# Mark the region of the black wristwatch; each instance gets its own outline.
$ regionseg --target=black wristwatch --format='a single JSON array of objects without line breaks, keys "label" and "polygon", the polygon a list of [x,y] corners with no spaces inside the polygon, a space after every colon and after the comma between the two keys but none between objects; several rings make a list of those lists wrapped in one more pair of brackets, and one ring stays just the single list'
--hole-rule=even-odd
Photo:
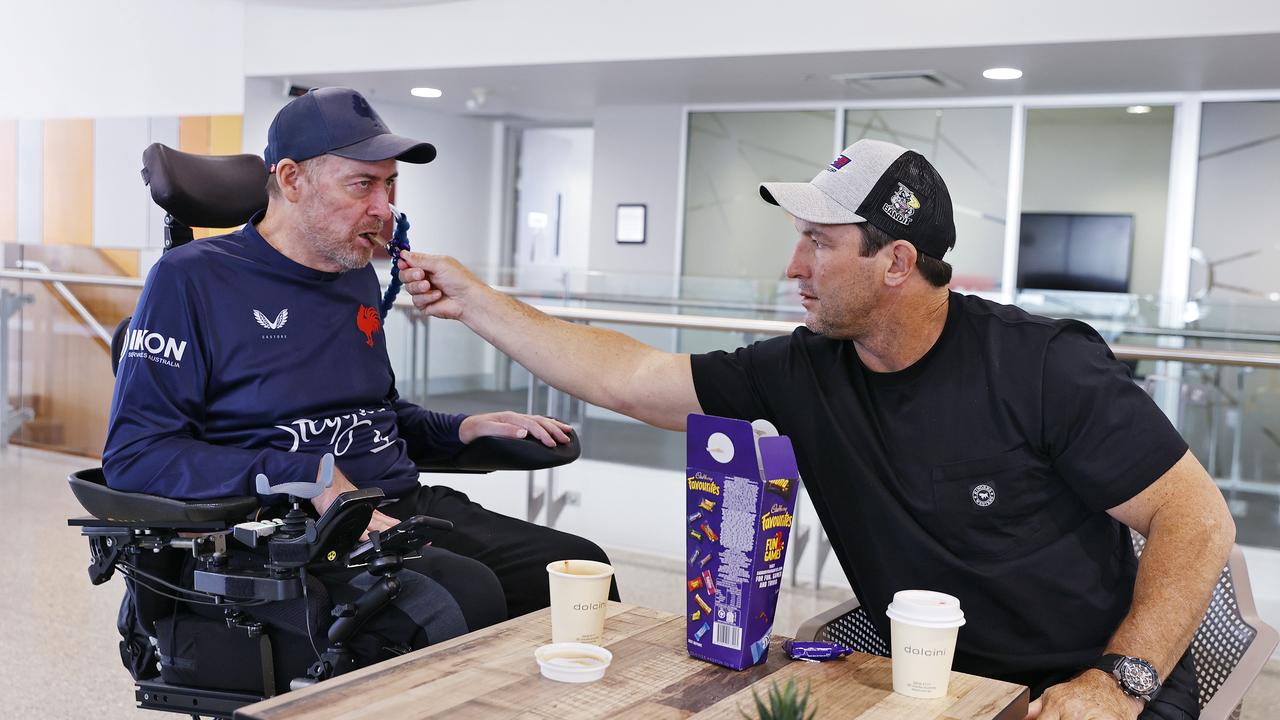
[{"label": "black wristwatch", "polygon": [[1141,658],[1114,654],[1107,654],[1098,659],[1091,667],[1111,674],[1118,683],[1123,692],[1133,697],[1149,702],[1158,693],[1162,686],[1159,674],[1151,663]]}]

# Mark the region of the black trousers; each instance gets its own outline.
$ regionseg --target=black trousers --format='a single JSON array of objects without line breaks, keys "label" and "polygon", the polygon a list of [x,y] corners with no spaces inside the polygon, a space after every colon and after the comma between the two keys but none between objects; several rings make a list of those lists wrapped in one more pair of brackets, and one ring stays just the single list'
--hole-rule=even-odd
[{"label": "black trousers", "polygon": [[[550,606],[547,565],[555,560],[582,559],[609,563],[608,557],[595,543],[577,536],[493,512],[472,501],[463,493],[444,486],[423,486],[378,509],[389,516],[401,520],[417,514],[428,515],[453,522],[454,530],[433,534],[421,560],[414,562],[411,568],[435,580],[445,587],[458,603],[467,619],[468,629],[473,630]],[[610,593],[611,600],[619,599],[615,580]]]},{"label": "black trousers", "polygon": [[1152,702],[1148,704],[1140,715],[1138,720],[1195,720],[1200,714],[1197,678],[1191,650],[1189,648],[1163,683],[1162,688]]}]

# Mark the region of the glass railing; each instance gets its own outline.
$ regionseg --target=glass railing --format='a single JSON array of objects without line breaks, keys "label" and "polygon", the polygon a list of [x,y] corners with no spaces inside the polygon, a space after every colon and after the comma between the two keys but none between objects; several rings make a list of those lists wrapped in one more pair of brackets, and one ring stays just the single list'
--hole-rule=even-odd
[{"label": "glass railing", "polygon": [[[1096,326],[1170,417],[1223,490],[1237,519],[1241,544],[1280,549],[1280,314],[1270,301],[1186,304],[1174,310],[1146,297],[1026,291],[1016,301],[1032,313],[1081,319]],[[112,384],[109,349],[93,325],[110,330],[133,310],[142,280],[127,273],[86,273],[84,267],[103,267],[92,249],[8,246],[0,279],[0,306],[6,318],[0,354],[5,359],[0,396],[8,399],[3,437],[12,442],[90,456],[101,453]],[[403,301],[385,324],[388,347],[402,396],[438,410],[470,413],[515,408],[569,418],[581,430],[585,459],[678,472],[684,462],[683,440],[678,434],[655,429],[551,390],[458,323],[424,319]],[[616,329],[662,349],[685,352],[728,349],[790,331],[803,317],[788,283],[560,271],[539,275],[481,270],[497,282],[520,280],[526,287],[504,286],[507,291],[566,319]]]}]

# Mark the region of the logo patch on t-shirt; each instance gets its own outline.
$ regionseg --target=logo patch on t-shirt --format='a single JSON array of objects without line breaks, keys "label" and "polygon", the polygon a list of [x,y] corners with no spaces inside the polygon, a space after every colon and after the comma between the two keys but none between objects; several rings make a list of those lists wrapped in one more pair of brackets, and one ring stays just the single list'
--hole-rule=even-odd
[{"label": "logo patch on t-shirt", "polygon": [[365,334],[367,339],[366,344],[371,347],[374,345],[373,334],[381,329],[381,323],[377,308],[371,307],[366,307],[361,304],[357,313],[356,322],[358,329]]},{"label": "logo patch on t-shirt", "polygon": [[[287,322],[289,317],[287,307],[278,313],[274,320],[268,319],[267,316],[257,309],[253,309],[253,314],[256,321],[262,328],[269,330],[279,330],[283,328]],[[262,335],[262,339],[284,339],[288,335],[282,334],[266,334]]]},{"label": "logo patch on t-shirt", "polygon": [[993,504],[996,499],[996,492],[992,486],[985,484],[981,484],[974,487],[971,492],[971,497],[975,505],[982,507],[987,507]]},{"label": "logo patch on t-shirt", "polygon": [[143,358],[155,363],[179,368],[188,344],[187,340],[179,340],[143,329],[130,328],[126,333],[119,360],[131,357]]}]

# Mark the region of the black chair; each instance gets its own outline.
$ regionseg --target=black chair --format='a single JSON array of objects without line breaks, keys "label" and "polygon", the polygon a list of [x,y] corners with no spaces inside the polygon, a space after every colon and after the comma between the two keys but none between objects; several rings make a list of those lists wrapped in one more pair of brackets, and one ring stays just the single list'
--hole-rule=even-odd
[{"label": "black chair", "polygon": [[[70,488],[90,516],[68,520],[90,541],[90,581],[100,585],[120,571],[127,587],[118,622],[122,662],[134,677],[139,708],[229,719],[238,707],[354,669],[361,661],[350,646],[364,624],[397,596],[403,585],[398,576],[404,558],[419,550],[430,533],[451,529],[447,522],[418,515],[362,543],[358,541],[383,495],[379,488],[344,492],[318,520],[303,511],[305,500],[321,493],[326,481],[270,486],[265,477],[258,477],[258,495],[288,494],[287,512],[271,518],[256,496],[184,501],[108,488],[100,467],[71,474]],[[206,157],[188,154],[155,143],[144,152],[144,176],[157,203],[166,210],[166,250],[192,240],[192,227],[226,227],[241,224],[266,205],[265,166],[257,156]],[[534,439],[480,438],[451,458],[418,465],[420,471],[471,472],[544,469],[570,463],[581,454],[576,433],[568,444],[549,449]],[[337,567],[363,567],[379,579],[360,598],[335,606],[315,574]],[[129,318],[124,319],[113,336],[113,372],[117,368]],[[180,634],[187,644],[178,654],[173,645]],[[321,619],[334,618],[325,631]],[[332,468],[330,455],[321,468]]]}]

